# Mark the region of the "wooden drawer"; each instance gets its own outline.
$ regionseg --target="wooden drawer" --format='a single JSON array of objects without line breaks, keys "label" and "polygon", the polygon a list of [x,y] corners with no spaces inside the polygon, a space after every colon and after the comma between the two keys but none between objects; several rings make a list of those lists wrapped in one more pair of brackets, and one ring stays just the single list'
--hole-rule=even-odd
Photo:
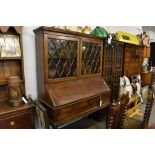
[{"label": "wooden drawer", "polygon": [[88,101],[86,100],[87,101],[83,101],[76,103],[70,105],[59,109],[57,110],[57,114],[65,113],[70,112],[76,109],[76,110],[87,107],[88,105]]},{"label": "wooden drawer", "polygon": [[0,129],[23,129],[30,128],[34,128],[32,120],[31,116],[32,118],[32,116],[29,110],[28,111],[24,113],[20,113],[16,115],[10,114],[10,115],[9,117],[7,113],[6,118],[4,114],[0,119]]},{"label": "wooden drawer", "polygon": [[103,103],[101,104],[108,103],[109,103],[110,99],[110,93],[107,93],[103,95],[102,100]]},{"label": "wooden drawer", "polygon": [[100,97],[96,97],[96,98],[89,99],[88,102],[88,108],[91,109],[95,107],[100,106]]},{"label": "wooden drawer", "polygon": [[108,93],[101,96],[95,97],[84,101],[78,102],[69,106],[58,109],[57,110],[56,114],[57,116],[57,121],[59,121],[67,119],[72,117],[76,117],[78,115],[84,114],[84,113],[94,109],[96,109],[96,110],[102,107],[102,106],[106,106],[103,104],[107,104],[109,102],[110,98],[110,94]]},{"label": "wooden drawer", "polygon": [[107,106],[107,102],[108,104],[110,100],[110,93],[106,93],[108,94],[105,94],[101,96],[91,99],[88,101],[89,109],[93,108],[97,107],[95,108],[101,108],[99,107],[105,106],[103,107]]},{"label": "wooden drawer", "polygon": [[88,100],[84,101],[82,101],[68,106],[66,107],[61,108],[56,111],[57,119],[58,121],[61,120],[74,116],[78,114],[87,110],[88,108]]}]

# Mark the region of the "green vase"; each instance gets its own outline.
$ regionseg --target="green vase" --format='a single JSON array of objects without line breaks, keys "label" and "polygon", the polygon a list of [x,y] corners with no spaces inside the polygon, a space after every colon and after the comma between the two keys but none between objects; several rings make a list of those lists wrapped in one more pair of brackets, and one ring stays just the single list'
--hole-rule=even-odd
[{"label": "green vase", "polygon": [[108,37],[108,33],[104,28],[100,27],[96,27],[90,34],[96,36],[106,38]]}]

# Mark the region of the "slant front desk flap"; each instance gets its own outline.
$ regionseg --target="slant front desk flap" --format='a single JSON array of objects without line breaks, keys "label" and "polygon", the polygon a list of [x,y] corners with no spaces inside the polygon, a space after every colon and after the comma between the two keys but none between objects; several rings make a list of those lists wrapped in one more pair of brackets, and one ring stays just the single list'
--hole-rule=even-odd
[{"label": "slant front desk flap", "polygon": [[109,89],[109,88],[102,77],[95,77],[93,78],[87,78],[76,80],[62,82],[56,83],[46,84],[47,91],[50,97],[53,102],[53,106],[55,107],[60,106],[77,101],[77,100],[81,100],[98,95],[103,93],[111,91]]},{"label": "slant front desk flap", "polygon": [[98,76],[98,77],[85,78],[69,81],[58,82],[58,83],[45,84],[46,90],[46,94],[41,100],[43,104],[46,108],[48,113],[49,119],[53,127],[56,128],[60,127],[75,121],[90,114],[99,110],[101,110],[109,106],[110,102],[110,90],[108,86],[105,82],[103,78],[103,77]]}]

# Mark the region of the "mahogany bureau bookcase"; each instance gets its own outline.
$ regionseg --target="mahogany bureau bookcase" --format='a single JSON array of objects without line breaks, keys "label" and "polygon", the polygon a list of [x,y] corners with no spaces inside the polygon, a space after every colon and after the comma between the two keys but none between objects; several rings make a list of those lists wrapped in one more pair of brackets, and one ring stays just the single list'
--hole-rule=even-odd
[{"label": "mahogany bureau bookcase", "polygon": [[[34,128],[33,111],[33,107],[30,103],[26,104],[22,104],[18,106],[10,106],[9,103],[8,81],[8,78],[14,76],[18,76],[22,80],[23,90],[23,95],[25,95],[24,69],[22,46],[22,27],[18,26],[0,26],[0,76],[0,129],[17,129]],[[3,41],[5,37],[19,37],[19,41],[18,42],[20,45],[20,50],[21,54],[16,56],[17,55],[10,55],[17,51],[14,51],[14,48],[11,48],[11,40],[9,43],[9,39],[4,41]],[[10,56],[6,55],[6,51],[2,48],[5,47],[9,48],[9,50]],[[6,43],[7,41],[7,45],[6,47]]]},{"label": "mahogany bureau bookcase", "polygon": [[38,93],[39,99],[46,108],[50,122],[54,128],[60,128],[65,125],[77,120],[88,115],[89,114],[107,107],[110,103],[110,90],[108,86],[104,80],[102,76],[102,58],[103,42],[102,38],[96,37],[89,35],[71,31],[67,30],[63,30],[57,29],[50,27],[40,27],[34,30],[35,34],[36,46],[37,71]]}]

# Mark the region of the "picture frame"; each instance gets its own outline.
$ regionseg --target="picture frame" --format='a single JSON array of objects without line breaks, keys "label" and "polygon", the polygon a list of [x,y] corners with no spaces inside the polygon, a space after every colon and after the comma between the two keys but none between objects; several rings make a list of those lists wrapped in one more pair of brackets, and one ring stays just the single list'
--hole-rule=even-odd
[{"label": "picture frame", "polygon": [[0,57],[20,57],[21,55],[21,49],[20,45],[19,36],[15,35],[5,34],[1,34],[0,37]]},{"label": "picture frame", "polygon": [[34,105],[34,110],[35,124],[35,128],[40,129],[49,129],[49,124],[47,112],[46,108],[39,102],[41,101],[36,100],[31,99],[33,98],[29,98],[30,102]]}]

